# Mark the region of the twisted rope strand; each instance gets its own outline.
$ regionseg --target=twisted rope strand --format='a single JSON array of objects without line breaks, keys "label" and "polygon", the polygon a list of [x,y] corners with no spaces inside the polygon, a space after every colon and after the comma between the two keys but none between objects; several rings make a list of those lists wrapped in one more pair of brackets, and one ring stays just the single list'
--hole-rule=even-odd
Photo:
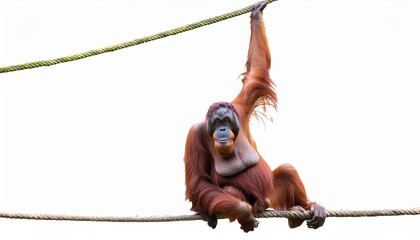
[{"label": "twisted rope strand", "polygon": [[[4,73],[34,68],[46,66],[51,66],[56,64],[79,60],[85,58],[126,48],[167,37],[212,24],[248,13],[254,9],[254,5],[250,5],[250,6],[218,16],[197,22],[159,33],[153,35],[114,45],[111,46],[85,52],[68,56],[55,59],[38,61],[21,64],[17,65],[13,65],[0,68],[0,73]],[[277,0],[266,0],[267,3],[269,4]]]},{"label": "twisted rope strand", "polygon": [[[164,222],[185,221],[204,220],[201,216],[196,214],[190,215],[166,216],[132,217],[97,216],[87,216],[65,215],[35,214],[22,214],[0,213],[0,218],[16,219],[37,220],[73,221],[83,221],[106,222]],[[373,210],[332,210],[326,212],[327,217],[367,217],[390,216],[413,215],[420,215],[420,206],[419,208],[405,209],[395,209]],[[257,218],[290,218],[311,219],[312,213],[309,211],[302,212],[298,211],[282,211],[268,210],[257,215]],[[226,217],[221,217],[218,219],[223,219]]]}]

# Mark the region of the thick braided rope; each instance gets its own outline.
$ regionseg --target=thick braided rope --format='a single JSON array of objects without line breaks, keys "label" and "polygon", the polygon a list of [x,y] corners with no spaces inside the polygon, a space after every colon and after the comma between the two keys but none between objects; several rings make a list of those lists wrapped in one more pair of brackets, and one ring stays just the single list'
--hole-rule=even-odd
[{"label": "thick braided rope", "polygon": [[[31,62],[17,65],[13,65],[0,68],[0,73],[4,73],[34,68],[46,66],[51,66],[56,64],[68,62],[78,60],[89,57],[118,50],[134,46],[151,41],[157,40],[163,38],[181,33],[205,26],[212,24],[235,17],[248,13],[254,9],[254,5],[252,5],[247,7],[215,17],[199,21],[191,24],[166,31],[153,35],[114,45],[111,46],[85,52],[68,56],[55,59],[39,61]],[[268,4],[273,2],[277,0],[267,0]]]},{"label": "thick braided rope", "polygon": [[[86,216],[64,215],[36,214],[22,214],[0,213],[0,218],[36,220],[45,220],[68,221],[84,221],[107,222],[162,222],[185,221],[204,220],[201,216],[196,214],[190,215],[166,216],[134,217],[95,216]],[[395,209],[373,210],[328,210],[326,213],[327,217],[367,217],[390,216],[413,215],[420,215],[420,206],[419,208],[405,209]],[[290,218],[311,219],[312,215],[310,211],[301,212],[297,211],[280,211],[268,210],[257,215],[258,218]],[[223,219],[224,217],[219,218]]]}]

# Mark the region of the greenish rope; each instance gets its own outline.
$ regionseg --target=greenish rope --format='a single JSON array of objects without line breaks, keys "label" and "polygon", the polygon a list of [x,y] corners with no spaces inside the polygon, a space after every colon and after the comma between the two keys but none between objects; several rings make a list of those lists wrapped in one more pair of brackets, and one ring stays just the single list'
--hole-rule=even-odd
[{"label": "greenish rope", "polygon": [[[204,220],[201,216],[196,214],[188,215],[169,216],[131,217],[103,216],[87,216],[65,215],[35,214],[22,214],[0,213],[0,218],[16,219],[37,220],[73,221],[83,221],[106,222],[164,222],[183,221]],[[364,210],[326,210],[326,217],[367,217],[390,216],[413,215],[420,215],[420,207],[419,208],[403,209]],[[297,218],[306,220],[312,218],[312,213],[309,211],[302,212],[298,211],[282,211],[268,210],[258,214],[256,218]],[[221,217],[218,219],[222,219],[226,217]]]},{"label": "greenish rope", "polygon": [[[254,9],[254,5],[252,5],[235,11],[211,18],[207,19],[194,23],[159,33],[153,35],[114,45],[107,47],[102,48],[81,53],[59,58],[55,59],[39,61],[31,62],[17,65],[13,65],[0,68],[0,73],[4,73],[34,68],[46,66],[51,66],[56,64],[79,60],[85,58],[118,50],[134,46],[163,38],[181,33],[205,26],[229,19],[235,17],[248,13]],[[273,2],[277,0],[267,0],[268,4]]]}]

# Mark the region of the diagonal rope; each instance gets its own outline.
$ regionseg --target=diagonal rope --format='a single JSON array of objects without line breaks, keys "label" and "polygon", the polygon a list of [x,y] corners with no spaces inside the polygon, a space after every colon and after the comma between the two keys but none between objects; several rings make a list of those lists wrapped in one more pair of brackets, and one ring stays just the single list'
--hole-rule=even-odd
[{"label": "diagonal rope", "polygon": [[[74,61],[89,57],[118,50],[134,46],[163,38],[181,33],[205,26],[229,19],[235,17],[245,14],[252,11],[254,9],[254,5],[250,5],[250,6],[218,16],[196,22],[191,24],[155,34],[150,36],[145,37],[136,39],[107,47],[97,49],[88,51],[81,53],[59,58],[49,60],[45,60],[32,62],[16,65],[12,65],[4,67],[0,67],[0,73],[4,73],[22,70],[54,65],[67,62]],[[266,0],[268,4],[273,2],[277,0]]]},{"label": "diagonal rope", "polygon": [[[73,221],[83,221],[106,222],[162,222],[185,221],[204,220],[201,216],[196,214],[190,215],[166,216],[134,217],[99,216],[87,216],[65,215],[35,214],[24,214],[0,213],[0,218],[16,219],[37,220]],[[420,207],[419,208],[403,209],[364,210],[327,210],[326,213],[327,217],[367,217],[390,216],[413,215],[420,215]],[[311,219],[312,213],[309,211],[302,212],[298,211],[282,211],[268,210],[257,215],[257,218],[290,218]],[[226,217],[221,217],[218,219],[222,219]]]}]

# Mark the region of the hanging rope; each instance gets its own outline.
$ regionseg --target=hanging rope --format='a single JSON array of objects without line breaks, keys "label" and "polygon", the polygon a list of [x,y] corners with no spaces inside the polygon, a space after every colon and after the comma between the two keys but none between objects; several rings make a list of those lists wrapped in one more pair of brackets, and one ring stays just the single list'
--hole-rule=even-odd
[{"label": "hanging rope", "polygon": [[[137,217],[124,217],[102,216],[86,216],[64,215],[34,214],[22,214],[0,213],[0,218],[18,219],[37,220],[73,221],[84,221],[107,222],[164,222],[183,221],[204,220],[201,216],[196,214],[190,215],[166,216]],[[326,211],[327,217],[367,217],[390,216],[413,215],[420,215],[420,207],[419,208],[405,209],[366,210],[355,210],[351,211],[347,210],[342,210]],[[257,218],[298,218],[306,220],[311,218],[313,214],[309,211],[302,212],[298,211],[280,211],[268,210],[257,215]],[[218,218],[223,219],[224,217]]]},{"label": "hanging rope", "polygon": [[[250,5],[250,6],[231,12],[184,26],[183,26],[153,35],[114,45],[107,47],[102,48],[81,53],[59,58],[48,60],[38,61],[21,64],[17,65],[13,65],[0,68],[0,73],[4,73],[34,68],[46,66],[51,66],[56,64],[68,62],[78,60],[89,57],[118,50],[134,46],[163,38],[181,33],[205,26],[229,19],[235,17],[245,14],[252,11],[254,9],[254,5]],[[273,2],[277,0],[267,0],[268,4]]]}]

